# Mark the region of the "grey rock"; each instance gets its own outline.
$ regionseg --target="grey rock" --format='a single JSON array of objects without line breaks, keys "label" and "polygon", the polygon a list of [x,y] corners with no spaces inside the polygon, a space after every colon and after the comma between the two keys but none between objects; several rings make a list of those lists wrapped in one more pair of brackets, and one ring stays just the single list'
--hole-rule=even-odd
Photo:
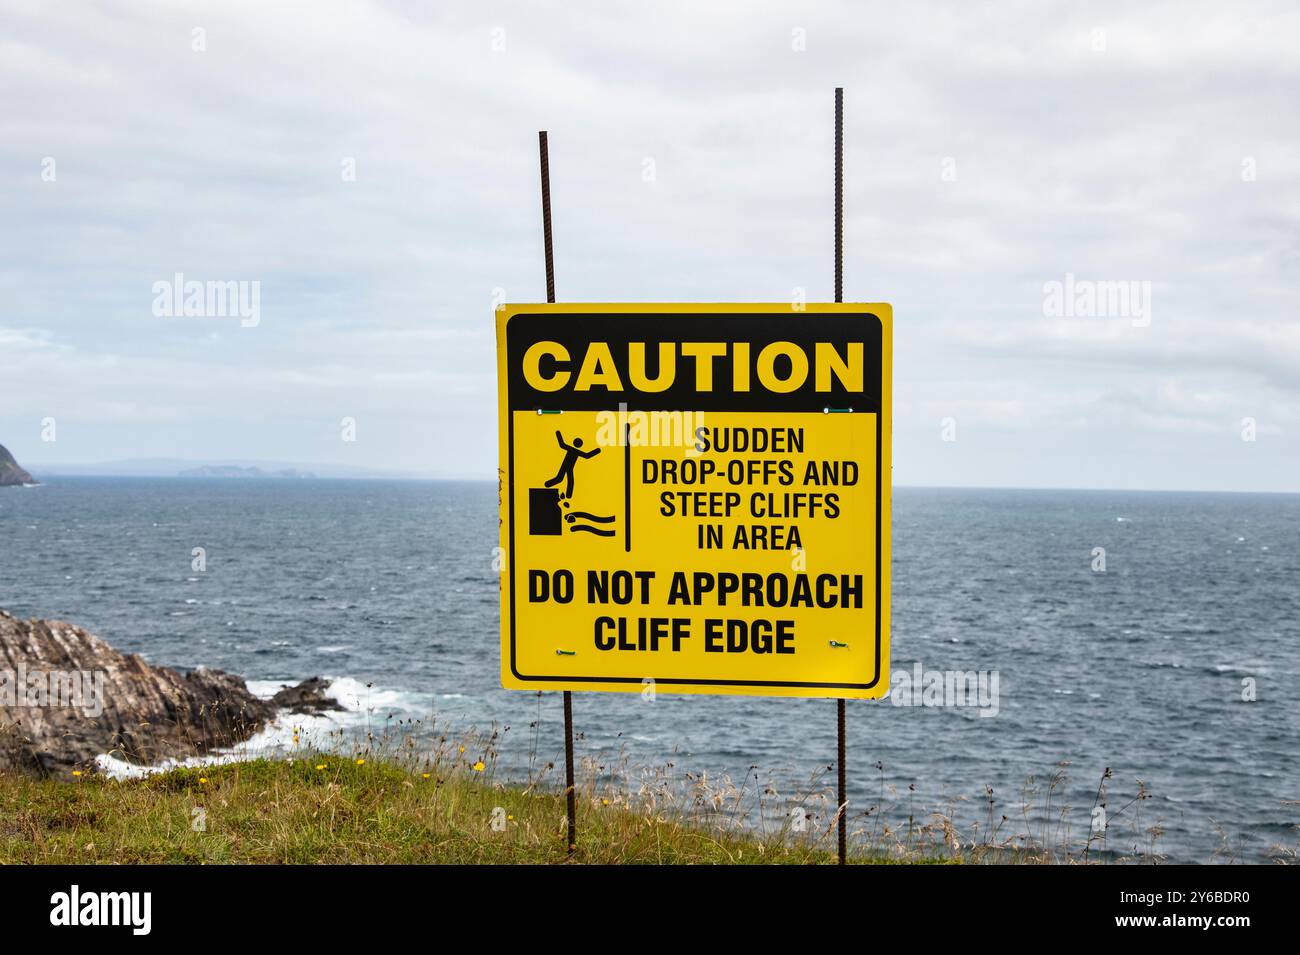
[{"label": "grey rock", "polygon": [[313,677],[295,686],[285,686],[272,697],[272,704],[279,708],[285,709],[294,714],[305,715],[312,715],[327,711],[340,711],[344,709],[337,701],[325,694],[330,682],[320,677]]},{"label": "grey rock", "polygon": [[[44,776],[67,777],[75,770],[91,770],[95,756],[105,753],[145,766],[166,759],[201,755],[245,741],[274,717],[281,705],[254,696],[240,677],[222,671],[202,668],[187,673],[148,664],[136,654],[123,654],[87,630],[62,621],[21,620],[0,609],[0,770],[17,770]],[[301,703],[324,697],[322,681],[311,681],[281,692]]]}]

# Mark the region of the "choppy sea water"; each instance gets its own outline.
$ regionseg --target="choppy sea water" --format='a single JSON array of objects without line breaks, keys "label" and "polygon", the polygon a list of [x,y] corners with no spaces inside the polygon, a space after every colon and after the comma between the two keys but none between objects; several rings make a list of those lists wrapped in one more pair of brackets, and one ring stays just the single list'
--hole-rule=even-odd
[{"label": "choppy sea water", "polygon": [[[1002,836],[1064,818],[1078,841],[1088,830],[1099,777],[1110,767],[1108,810],[1119,812],[1144,785],[1151,797],[1113,817],[1107,847],[1113,856],[1153,845],[1170,862],[1263,861],[1279,846],[1297,848],[1300,792],[1300,495],[898,489],[894,490],[892,670],[997,671],[999,713],[990,719],[969,708],[894,706],[890,701],[849,703],[849,804],[895,825],[940,809],[968,830],[1006,815]],[[498,489],[489,483],[65,478],[34,488],[0,488],[0,606],[17,615],[67,619],[158,665],[220,667],[243,675],[261,692],[320,673],[349,712],[313,723],[312,733],[383,731],[406,719],[500,732],[498,776],[517,776],[563,754],[560,695],[504,692],[498,681],[498,579],[493,567]],[[698,773],[806,784],[835,760],[835,706],[832,701],[660,695],[578,694],[574,703],[579,755]],[[287,743],[292,730],[276,726],[258,741],[270,747]],[[1065,761],[1068,776],[1045,806],[1050,778]],[[195,547],[205,548],[206,570],[192,569]],[[875,818],[855,816],[854,826],[876,832]],[[1105,547],[1105,573],[1094,571],[1096,547]]]}]

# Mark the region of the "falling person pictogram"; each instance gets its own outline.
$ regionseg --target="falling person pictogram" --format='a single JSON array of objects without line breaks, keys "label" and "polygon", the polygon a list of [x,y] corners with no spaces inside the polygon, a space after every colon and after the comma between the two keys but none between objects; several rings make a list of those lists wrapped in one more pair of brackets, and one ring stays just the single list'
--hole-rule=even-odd
[{"label": "falling person pictogram", "polygon": [[[591,525],[610,525],[616,520],[614,516],[603,516],[580,510],[564,513],[561,508],[568,510],[572,505],[575,481],[574,471],[577,461],[596,457],[601,449],[583,450],[583,440],[575,437],[571,444],[565,440],[561,432],[557,430],[555,436],[564,456],[555,475],[540,488],[532,488],[529,493],[529,535],[551,536],[561,534],[566,524],[570,532],[583,532],[602,537],[615,537],[615,530]],[[562,483],[564,487],[562,493],[558,488]]]},{"label": "falling person pictogram", "polygon": [[583,442],[581,438],[575,438],[573,445],[569,445],[563,437],[561,432],[557,429],[555,436],[560,446],[566,452],[562,462],[555,476],[544,483],[544,487],[552,487],[559,484],[562,480],[566,482],[565,487],[564,498],[572,500],[574,491],[574,466],[579,458],[586,459],[594,457],[600,453],[599,448],[588,451],[582,451]]}]

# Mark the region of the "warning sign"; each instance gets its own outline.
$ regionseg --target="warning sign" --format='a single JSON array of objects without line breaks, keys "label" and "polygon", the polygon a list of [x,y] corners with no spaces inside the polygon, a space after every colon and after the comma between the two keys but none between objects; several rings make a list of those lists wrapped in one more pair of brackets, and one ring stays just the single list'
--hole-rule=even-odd
[{"label": "warning sign", "polygon": [[888,688],[891,308],[881,304],[733,304],[705,305],[558,304],[505,306],[497,312],[500,417],[502,592],[501,673],[506,688],[677,692],[860,698],[882,697]]}]

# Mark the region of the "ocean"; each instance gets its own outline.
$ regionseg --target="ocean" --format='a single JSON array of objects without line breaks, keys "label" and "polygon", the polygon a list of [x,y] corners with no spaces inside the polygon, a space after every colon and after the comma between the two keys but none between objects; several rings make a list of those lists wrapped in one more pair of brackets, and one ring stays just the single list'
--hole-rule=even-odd
[{"label": "ocean", "polygon": [[[948,816],[962,839],[989,833],[1087,837],[1101,775],[1110,768],[1105,807],[1111,826],[1101,855],[1185,862],[1262,861],[1297,847],[1300,791],[1300,495],[933,489],[894,489],[892,672],[986,671],[997,676],[997,707],[896,705],[891,700],[848,703],[848,766],[853,827],[870,834]],[[496,777],[521,780],[563,757],[561,694],[504,691],[498,677],[497,487],[493,482],[54,478],[40,487],[0,489],[0,606],[16,615],[69,620],[158,665],[222,668],[243,675],[259,693],[321,673],[347,712],[306,722],[321,744],[438,725],[453,733],[498,733]],[[574,694],[578,756],[601,766],[663,767],[787,793],[834,784],[835,702],[659,694],[649,701],[636,694]],[[291,745],[292,728],[281,725],[256,741],[270,751]]]}]

